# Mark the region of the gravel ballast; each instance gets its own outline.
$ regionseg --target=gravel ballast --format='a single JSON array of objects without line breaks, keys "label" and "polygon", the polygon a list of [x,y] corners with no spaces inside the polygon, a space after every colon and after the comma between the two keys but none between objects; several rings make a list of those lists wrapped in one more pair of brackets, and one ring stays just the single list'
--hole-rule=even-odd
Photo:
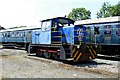
[{"label": "gravel ballast", "polygon": [[81,63],[72,65],[70,64],[66,64],[60,61],[51,60],[37,57],[33,56],[28,56],[28,52],[27,54],[24,50],[12,49],[4,49],[0,48],[0,73],[3,73],[0,76],[2,78],[117,78],[118,76],[118,69],[119,69],[118,65],[118,61],[113,61],[105,60],[95,59],[94,61],[86,63]]}]

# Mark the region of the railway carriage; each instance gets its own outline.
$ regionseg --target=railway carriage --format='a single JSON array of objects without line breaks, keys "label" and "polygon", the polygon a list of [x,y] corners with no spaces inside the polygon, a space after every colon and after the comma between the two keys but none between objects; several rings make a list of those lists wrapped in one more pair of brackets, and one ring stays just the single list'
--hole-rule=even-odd
[{"label": "railway carriage", "polygon": [[84,25],[82,26],[86,27],[87,35],[91,35],[88,40],[92,40],[90,41],[92,44],[96,44],[96,45],[98,49],[99,50],[97,50],[99,54],[102,54],[111,56],[115,55],[113,56],[120,56],[120,16],[115,16],[117,17],[111,17],[98,19],[92,20],[85,20],[77,21],[76,20],[75,25]]},{"label": "railway carriage", "polygon": [[32,36],[31,33],[33,29],[35,30],[36,29],[40,29],[36,27],[37,28],[33,27],[25,27],[23,28],[17,28],[13,29],[1,30],[0,33],[0,42],[2,42],[2,46],[3,44],[4,48],[8,48],[9,46],[9,48],[22,47],[26,49],[24,50],[28,50],[28,48],[29,42],[30,44],[32,40],[31,37]]}]

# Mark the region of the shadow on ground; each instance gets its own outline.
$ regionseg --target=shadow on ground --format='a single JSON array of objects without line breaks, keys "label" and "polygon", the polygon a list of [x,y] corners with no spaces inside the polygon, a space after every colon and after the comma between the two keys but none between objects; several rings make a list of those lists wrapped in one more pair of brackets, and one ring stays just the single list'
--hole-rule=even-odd
[{"label": "shadow on ground", "polygon": [[[81,62],[77,63],[73,61],[75,60],[68,60],[70,61],[64,60],[66,61],[60,60],[55,60],[56,61],[63,62],[61,63],[67,64],[78,67],[84,67],[95,68],[100,65],[111,65],[103,62],[101,63],[102,62],[98,62],[94,60],[94,61]],[[34,58],[39,58],[39,57],[35,55],[37,54],[30,54],[27,56],[30,56]],[[51,58],[50,60],[54,60],[54,59]],[[43,56],[42,58],[44,58]]]}]

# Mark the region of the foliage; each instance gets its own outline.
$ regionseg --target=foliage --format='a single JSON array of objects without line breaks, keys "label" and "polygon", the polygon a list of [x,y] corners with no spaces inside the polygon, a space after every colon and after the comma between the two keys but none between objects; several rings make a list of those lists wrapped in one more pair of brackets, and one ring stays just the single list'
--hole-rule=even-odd
[{"label": "foliage", "polygon": [[0,30],[4,30],[5,28],[0,25]]},{"label": "foliage", "polygon": [[90,19],[91,15],[91,12],[90,11],[85,9],[86,8],[75,8],[71,10],[73,11],[69,13],[67,17],[76,21],[77,20],[81,20]]},{"label": "foliage", "polygon": [[107,2],[104,2],[101,9],[100,8],[99,12],[97,12],[96,16],[97,14],[97,18],[99,18],[108,17],[112,15],[111,12],[113,7]]},{"label": "foliage", "polygon": [[98,11],[96,15],[97,15],[97,18],[103,18],[113,16],[120,16],[120,2],[116,5],[113,6],[108,3],[109,2],[104,2],[101,9]]},{"label": "foliage", "polygon": [[114,7],[113,12],[113,16],[120,16],[120,0],[117,5],[113,6]]}]

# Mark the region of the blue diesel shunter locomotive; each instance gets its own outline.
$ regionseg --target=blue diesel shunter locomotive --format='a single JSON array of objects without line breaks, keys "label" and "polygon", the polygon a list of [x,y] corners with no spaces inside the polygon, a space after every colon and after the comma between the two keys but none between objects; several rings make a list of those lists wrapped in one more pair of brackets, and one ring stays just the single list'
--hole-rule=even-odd
[{"label": "blue diesel shunter locomotive", "polygon": [[36,53],[37,56],[43,56],[46,58],[53,58],[59,60],[66,60],[70,58],[74,60],[75,62],[86,61],[90,61],[96,58],[96,50],[94,44],[90,44],[90,40],[87,35],[86,29],[87,28],[81,25],[74,25],[74,21],[68,18],[62,17],[55,17],[57,18],[53,18],[44,20],[41,21],[41,26],[32,28],[28,27],[22,28],[11,29],[5,30],[0,31],[0,40],[5,48],[10,47],[24,47],[27,52],[32,53]]},{"label": "blue diesel shunter locomotive", "polygon": [[74,25],[74,21],[68,18],[62,17],[55,17],[57,18],[53,18],[44,20],[41,21],[41,29],[36,30],[32,30],[32,42],[30,43],[28,48],[29,48],[28,52],[30,53],[32,52],[36,52],[36,55],[39,56],[44,56],[46,58],[50,58],[52,57],[58,60],[66,60],[70,58],[73,58],[75,62],[86,61],[90,61],[96,57],[96,53],[94,45],[90,44],[86,44],[86,27],[79,25]]}]

